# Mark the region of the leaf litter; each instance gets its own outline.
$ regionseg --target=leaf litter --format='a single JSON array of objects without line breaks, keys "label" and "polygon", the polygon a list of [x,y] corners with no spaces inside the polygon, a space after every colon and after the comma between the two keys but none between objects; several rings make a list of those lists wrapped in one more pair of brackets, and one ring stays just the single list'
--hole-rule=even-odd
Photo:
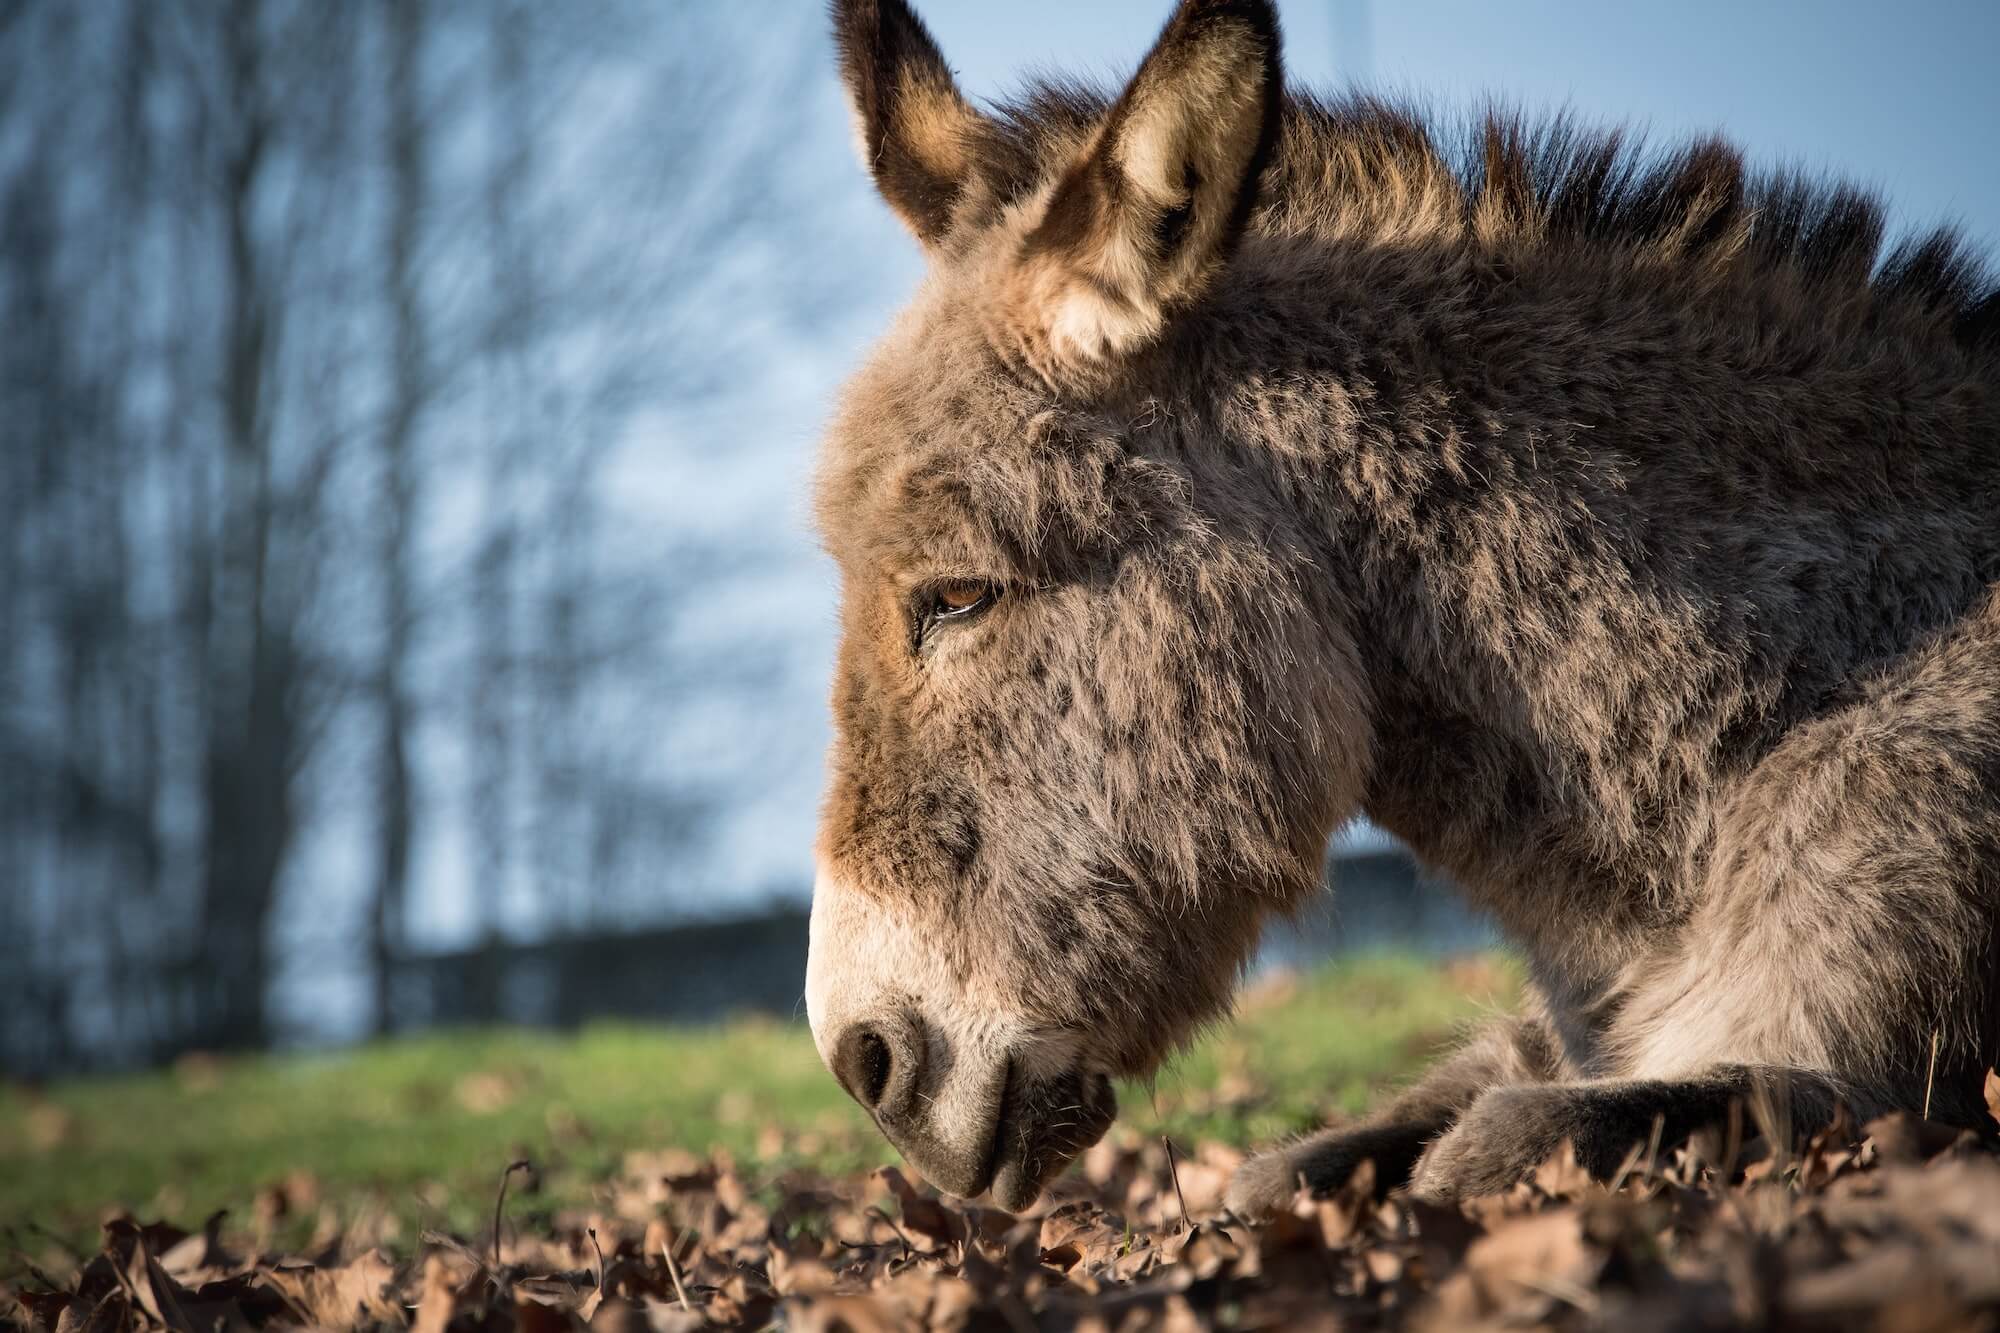
[{"label": "leaf litter", "polygon": [[[419,1333],[667,1333],[720,1327],[855,1331],[1060,1328],[1092,1333],[1142,1329],[1798,1328],[1962,1329],[2000,1327],[2000,1161],[1987,1140],[1899,1113],[1857,1128],[1845,1118],[1800,1146],[1770,1141],[1734,1122],[1729,1136],[1673,1150],[1638,1144],[1612,1183],[1593,1183],[1566,1148],[1510,1193],[1446,1209],[1378,1191],[1368,1164],[1333,1198],[1300,1197],[1275,1219],[1253,1226],[1222,1210],[1223,1190],[1242,1153],[1214,1142],[1185,1151],[1120,1127],[1025,1217],[941,1196],[905,1167],[834,1179],[802,1170],[744,1173],[727,1157],[672,1149],[631,1155],[591,1206],[516,1226],[507,1217],[507,1184],[534,1168],[518,1161],[499,1171],[491,1235],[424,1234],[413,1252],[399,1253],[362,1218],[318,1231],[304,1255],[269,1252],[271,1200],[257,1202],[258,1224],[238,1235],[220,1213],[194,1231],[120,1215],[105,1224],[100,1251],[60,1272],[30,1265],[27,1279],[0,1289],[0,1326],[54,1333],[246,1333],[268,1329],[409,1329]],[[2000,1076],[1988,1076],[1989,1103],[2000,1112]]]}]

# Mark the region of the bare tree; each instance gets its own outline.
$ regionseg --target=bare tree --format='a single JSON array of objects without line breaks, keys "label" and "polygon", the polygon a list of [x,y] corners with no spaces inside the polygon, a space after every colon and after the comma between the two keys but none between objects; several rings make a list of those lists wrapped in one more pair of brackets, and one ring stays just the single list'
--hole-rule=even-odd
[{"label": "bare tree", "polygon": [[384,300],[389,312],[390,396],[382,437],[379,562],[383,625],[377,690],[381,735],[375,791],[378,813],[379,860],[373,897],[372,942],[376,1027],[387,1031],[395,1016],[390,974],[407,912],[417,797],[412,772],[413,719],[408,678],[416,596],[411,537],[419,502],[415,438],[429,391],[430,352],[417,270],[417,249],[425,205],[427,147],[419,84],[426,20],[424,0],[401,0],[386,6],[389,49],[385,156],[390,166]]},{"label": "bare tree", "polygon": [[[359,6],[304,0],[110,0],[86,8],[44,0],[0,8],[0,225],[0,838],[0,966],[15,982],[0,1018],[0,1061],[25,1068],[261,1043],[279,1034],[284,978],[348,960],[366,979],[355,1007],[384,1027],[405,1010],[395,971],[426,944],[414,923],[451,897],[474,938],[593,929],[672,904],[660,868],[696,860],[709,809],[738,770],[689,772],[670,741],[682,721],[768,684],[780,658],[763,645],[696,643],[681,631],[688,609],[759,567],[760,544],[695,541],[620,502],[639,416],[689,441],[754,379],[765,347],[820,318],[842,291],[791,239],[818,215],[812,103],[770,93],[822,75],[816,14],[625,1],[578,12],[515,0],[383,0]],[[493,1013],[499,994],[490,973],[472,1012]]]}]

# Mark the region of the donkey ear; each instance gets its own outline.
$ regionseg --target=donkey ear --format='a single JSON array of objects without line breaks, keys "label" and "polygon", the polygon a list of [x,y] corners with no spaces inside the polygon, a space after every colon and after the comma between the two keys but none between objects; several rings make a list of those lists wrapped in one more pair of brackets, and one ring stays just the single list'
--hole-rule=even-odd
[{"label": "donkey ear", "polygon": [[1016,330],[1029,349],[1070,365],[1096,363],[1141,345],[1159,333],[1172,311],[1199,298],[1226,264],[1257,197],[1259,176],[1278,138],[1283,86],[1278,22],[1269,0],[1183,0],[1081,158],[1063,175],[1024,250],[1027,306],[1014,310],[1040,327]]},{"label": "donkey ear", "polygon": [[935,42],[905,0],[833,0],[832,14],[843,79],[855,118],[863,161],[885,199],[923,243],[935,244],[949,228],[953,207],[975,171],[975,152],[985,118],[964,100]]}]

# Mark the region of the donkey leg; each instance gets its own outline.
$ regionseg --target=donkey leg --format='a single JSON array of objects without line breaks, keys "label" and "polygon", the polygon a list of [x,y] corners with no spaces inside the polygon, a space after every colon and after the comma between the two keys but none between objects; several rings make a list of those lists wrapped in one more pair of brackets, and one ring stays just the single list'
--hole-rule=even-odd
[{"label": "donkey leg", "polygon": [[1741,1065],[1717,1067],[1698,1075],[1675,1079],[1612,1079],[1493,1088],[1480,1095],[1451,1129],[1428,1148],[1412,1172],[1410,1193],[1433,1203],[1499,1192],[1530,1175],[1567,1141],[1574,1147],[1579,1163],[1598,1180],[1611,1177],[1635,1147],[1646,1149],[1656,1133],[1662,1151],[1678,1146],[1698,1131],[1726,1122],[1731,1103],[1766,1098],[1786,1098],[1790,1122],[1798,1133],[1811,1133],[1831,1120],[1837,1098],[1834,1086],[1821,1076],[1795,1070]]},{"label": "donkey leg", "polygon": [[1971,1128],[1984,1125],[1983,1071],[2000,1055],[2000,946],[1994,943],[2000,884],[2000,587],[1952,629],[1868,681],[1856,702],[1798,728],[1717,799],[1715,836],[1688,922],[1658,956],[1631,969],[1624,999],[1601,1042],[1603,1066],[1620,1078],[1488,1091],[1417,1164],[1413,1188],[1434,1198],[1458,1197],[1507,1187],[1567,1138],[1594,1172],[1612,1171],[1632,1143],[1648,1141],[1657,1116],[1667,1143],[1718,1119],[1767,1077],[1790,1096],[1793,1127],[1807,1133],[1831,1114],[1835,1091],[1862,1118],[1898,1107]]},{"label": "donkey leg", "polygon": [[1319,1131],[1288,1145],[1257,1154],[1236,1171],[1225,1194],[1225,1205],[1232,1213],[1247,1220],[1263,1220],[1286,1207],[1302,1187],[1318,1198],[1338,1192],[1365,1160],[1375,1163],[1377,1190],[1387,1190],[1405,1181],[1429,1141],[1449,1125],[1449,1121],[1409,1121]]},{"label": "donkey leg", "polygon": [[1490,1026],[1374,1114],[1355,1126],[1325,1130],[1253,1157],[1238,1170],[1225,1195],[1226,1206],[1241,1218],[1264,1218],[1288,1206],[1301,1187],[1320,1197],[1339,1191],[1364,1160],[1374,1162],[1377,1191],[1385,1192],[1404,1183],[1429,1142],[1447,1130],[1464,1110],[1495,1085],[1549,1077],[1555,1068],[1554,1045],[1546,1029],[1536,1020],[1509,1020]]}]

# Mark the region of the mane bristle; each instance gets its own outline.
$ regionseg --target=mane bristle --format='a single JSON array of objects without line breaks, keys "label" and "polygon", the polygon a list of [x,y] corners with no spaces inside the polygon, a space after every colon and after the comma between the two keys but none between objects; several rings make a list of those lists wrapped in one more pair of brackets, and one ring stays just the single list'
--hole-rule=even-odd
[{"label": "mane bristle", "polygon": [[[1761,271],[1785,272],[1810,285],[1855,291],[1936,316],[1964,345],[2000,345],[2000,286],[1990,263],[1951,226],[1888,241],[1887,212],[1879,196],[1845,181],[1786,167],[1752,170],[1734,143],[1709,135],[1660,151],[1632,130],[1585,125],[1567,110],[1537,115],[1497,106],[1466,116],[1451,116],[1365,93],[1292,93],[1279,149],[1266,171],[1262,224],[1293,234],[1318,230],[1345,236],[1453,229],[1493,243],[1642,247],[1695,266],[1741,259]],[[1100,87],[1074,79],[1041,79],[993,109],[1013,191],[1022,190],[1087,140],[1112,99]]]}]

